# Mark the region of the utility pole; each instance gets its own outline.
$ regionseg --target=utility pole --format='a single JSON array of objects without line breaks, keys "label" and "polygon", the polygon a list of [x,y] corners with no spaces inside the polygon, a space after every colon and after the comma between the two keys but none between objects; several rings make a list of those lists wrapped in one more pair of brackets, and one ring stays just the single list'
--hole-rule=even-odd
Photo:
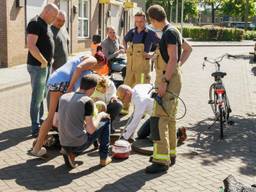
[{"label": "utility pole", "polygon": [[246,0],[246,4],[245,17],[245,30],[249,29],[248,28],[248,22],[249,8],[249,0]]},{"label": "utility pole", "polygon": [[178,2],[179,0],[176,0],[176,25],[178,22],[178,7],[179,9]]},{"label": "utility pole", "polygon": [[180,0],[182,1],[181,10],[181,35],[183,35],[183,22],[184,8],[184,0]]},{"label": "utility pole", "polygon": [[170,10],[170,22],[172,22],[172,16],[173,4],[173,0],[170,0],[170,7],[171,5]]}]

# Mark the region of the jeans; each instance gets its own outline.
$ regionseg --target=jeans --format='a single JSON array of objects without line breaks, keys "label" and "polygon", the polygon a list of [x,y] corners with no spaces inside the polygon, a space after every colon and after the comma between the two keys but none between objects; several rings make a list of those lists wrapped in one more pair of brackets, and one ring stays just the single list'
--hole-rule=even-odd
[{"label": "jeans", "polygon": [[32,126],[32,134],[36,134],[39,132],[40,124],[43,120],[42,118],[44,113],[44,107],[43,102],[45,95],[46,87],[46,83],[48,71],[48,68],[42,68],[38,66],[27,65],[27,69],[30,75],[31,81],[32,93],[30,107],[30,115]]},{"label": "jeans", "polygon": [[112,122],[118,115],[119,115],[122,109],[123,105],[121,101],[117,99],[117,100],[112,101],[111,100],[107,106],[107,112],[110,116]]},{"label": "jeans", "polygon": [[113,129],[112,123],[114,120],[120,113],[122,109],[123,105],[121,101],[117,99],[118,100],[110,101],[110,102],[107,106],[107,112],[110,116],[111,120],[111,130],[112,134],[114,131],[114,127]]},{"label": "jeans", "polygon": [[104,124],[101,127],[97,128],[97,130],[92,134],[88,134],[88,139],[82,146],[74,147],[62,146],[67,152],[71,152],[75,154],[75,155],[79,155],[88,148],[89,148],[92,143],[98,139],[100,143],[99,150],[100,159],[104,160],[105,159],[108,157],[110,140],[110,122],[111,121],[107,120],[103,122],[100,122]]},{"label": "jeans", "polygon": [[140,128],[137,133],[138,139],[146,139],[149,135],[150,137],[150,128],[151,130],[150,123],[150,118],[146,120]]}]

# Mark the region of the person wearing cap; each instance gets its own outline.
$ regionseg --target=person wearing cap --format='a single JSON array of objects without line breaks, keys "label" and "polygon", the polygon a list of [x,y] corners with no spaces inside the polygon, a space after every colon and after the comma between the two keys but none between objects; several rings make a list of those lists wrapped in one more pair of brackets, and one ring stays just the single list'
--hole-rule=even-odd
[{"label": "person wearing cap", "polygon": [[135,14],[135,28],[131,29],[124,37],[124,46],[126,51],[127,57],[127,63],[126,74],[124,84],[128,85],[133,88],[137,84],[150,83],[150,56],[149,52],[151,51],[152,46],[158,43],[159,39],[154,31],[150,29],[146,28],[146,18],[145,13],[141,11]]},{"label": "person wearing cap", "polygon": [[33,148],[31,151],[31,154],[39,157],[45,155],[47,151],[43,146],[44,141],[49,131],[53,125],[53,119],[56,111],[57,111],[59,99],[64,93],[74,91],[79,88],[81,79],[84,75],[92,73],[92,70],[98,69],[105,62],[105,58],[103,54],[99,52],[96,52],[95,57],[91,56],[82,56],[84,57],[79,56],[68,62],[58,69],[51,74],[47,83],[48,88],[50,97],[49,110],[48,116],[43,123],[40,130],[39,135]]}]

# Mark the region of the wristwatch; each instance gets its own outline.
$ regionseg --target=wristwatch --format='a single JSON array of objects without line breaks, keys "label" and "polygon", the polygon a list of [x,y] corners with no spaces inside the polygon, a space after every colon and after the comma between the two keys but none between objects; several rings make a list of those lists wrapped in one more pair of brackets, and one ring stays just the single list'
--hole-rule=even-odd
[{"label": "wristwatch", "polygon": [[168,86],[170,82],[170,81],[165,78],[167,77],[163,77],[162,80],[162,82],[167,83]]}]

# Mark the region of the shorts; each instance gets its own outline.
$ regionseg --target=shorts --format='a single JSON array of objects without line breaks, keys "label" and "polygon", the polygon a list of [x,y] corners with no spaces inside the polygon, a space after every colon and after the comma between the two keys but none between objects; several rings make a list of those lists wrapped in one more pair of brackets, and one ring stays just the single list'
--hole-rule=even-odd
[{"label": "shorts", "polygon": [[58,91],[62,93],[66,93],[67,89],[69,85],[69,82],[60,82],[62,83],[50,84],[48,86],[48,90],[54,92],[58,92]]}]

